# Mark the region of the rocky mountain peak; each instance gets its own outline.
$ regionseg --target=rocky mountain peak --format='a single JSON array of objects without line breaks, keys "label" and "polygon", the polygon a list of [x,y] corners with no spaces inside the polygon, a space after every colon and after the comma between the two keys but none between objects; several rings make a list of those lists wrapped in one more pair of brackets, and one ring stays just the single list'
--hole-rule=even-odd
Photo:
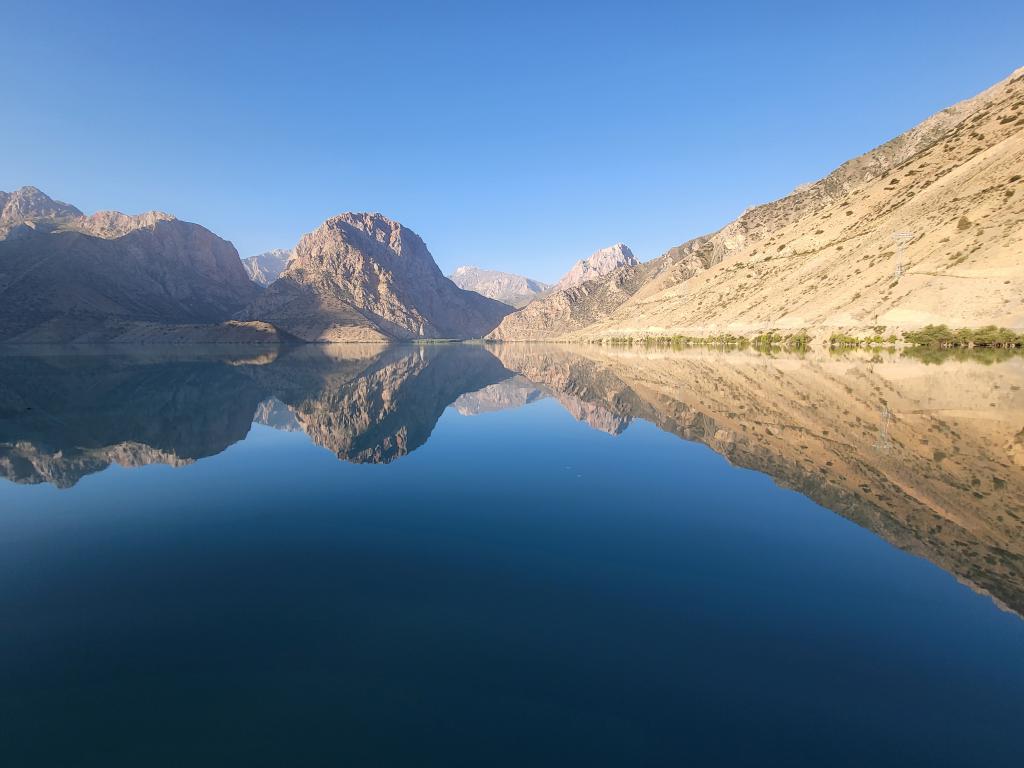
[{"label": "rocky mountain peak", "polygon": [[26,223],[40,221],[57,221],[69,218],[78,218],[83,216],[82,212],[73,206],[63,202],[54,200],[37,188],[30,186],[24,186],[10,193],[0,191],[0,240],[13,228]]},{"label": "rocky mountain peak", "polygon": [[511,308],[501,303],[460,288],[443,276],[422,239],[414,231],[379,213],[348,213],[334,216],[301,238],[284,272],[244,314],[244,318],[270,321],[299,338],[310,341],[380,341],[419,338],[473,338],[489,332]]},{"label": "rocky mountain peak", "polygon": [[623,266],[633,266],[639,263],[628,246],[620,242],[608,247],[599,250],[586,259],[579,260],[573,266],[555,285],[555,290],[563,290],[580,285],[585,282],[605,275]]}]

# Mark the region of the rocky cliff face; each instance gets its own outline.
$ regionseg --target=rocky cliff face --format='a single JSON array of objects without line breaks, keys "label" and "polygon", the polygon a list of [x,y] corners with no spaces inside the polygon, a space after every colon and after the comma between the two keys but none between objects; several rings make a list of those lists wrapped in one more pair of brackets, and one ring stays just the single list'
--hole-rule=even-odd
[{"label": "rocky cliff face", "polygon": [[777,201],[752,208],[724,228],[671,249],[620,289],[610,284],[624,282],[618,271],[596,281],[587,293],[560,297],[543,314],[510,316],[495,332],[495,339],[555,338],[579,340],[672,335],[702,336],[726,332],[744,336],[771,329],[808,329],[825,338],[832,332],[868,333],[881,326],[890,334],[936,322],[957,326],[999,325],[1024,328],[1024,265],[1018,256],[1024,244],[1024,68],[984,93],[940,112],[909,131]]},{"label": "rocky cliff face", "polygon": [[257,255],[246,258],[242,262],[251,280],[259,285],[266,286],[278,278],[286,267],[291,255],[292,251],[284,249],[274,249]]},{"label": "rocky cliff face", "polygon": [[554,290],[564,290],[581,285],[585,282],[604,276],[621,267],[628,266],[634,266],[639,263],[629,248],[620,242],[612,246],[599,250],[586,259],[578,260],[573,266],[554,286]]},{"label": "rocky cliff face", "polygon": [[466,290],[470,290],[517,308],[524,306],[552,287],[550,285],[519,275],[471,266],[459,266],[449,277],[456,285]]},{"label": "rocky cliff face", "polygon": [[0,339],[20,341],[73,341],[115,326],[123,331],[128,323],[160,324],[219,323],[243,308],[260,291],[249,279],[233,246],[203,227],[157,212],[134,216],[106,211],[87,217],[71,207],[52,201],[37,190],[8,194],[4,210],[10,227],[0,245]]},{"label": "rocky cliff face", "polygon": [[378,213],[345,213],[330,219],[301,239],[285,272],[240,316],[244,319],[268,321],[305,341],[383,341],[422,338],[472,338],[486,335],[511,309],[505,304],[462,289],[443,276],[419,235]]}]

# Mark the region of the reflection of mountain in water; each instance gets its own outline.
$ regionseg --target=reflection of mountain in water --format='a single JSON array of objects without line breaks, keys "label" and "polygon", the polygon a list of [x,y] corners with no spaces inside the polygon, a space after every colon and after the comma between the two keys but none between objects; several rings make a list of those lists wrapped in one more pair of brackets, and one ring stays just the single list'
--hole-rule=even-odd
[{"label": "reflection of mountain in water", "polygon": [[68,488],[85,475],[102,470],[114,462],[126,467],[160,463],[178,466],[222,451],[248,434],[252,413],[262,397],[256,386],[235,367],[213,360],[168,361],[120,356],[50,355],[42,356],[0,356],[0,474],[19,483],[47,483]]},{"label": "reflection of mountain in water", "polygon": [[494,348],[504,365],[537,383],[601,405],[622,418],[642,418],[686,439],[703,442],[736,465],[756,469],[878,534],[900,548],[923,556],[1019,612],[1024,610],[1024,358],[989,367],[966,361],[928,367],[905,358],[881,362],[847,359],[812,360],[780,359],[744,354],[614,352],[591,346],[549,348],[509,345]]},{"label": "reflection of mountain in water", "polygon": [[217,453],[245,437],[253,421],[286,430],[302,429],[316,442],[346,460],[356,462],[388,462],[424,444],[445,407],[464,393],[486,387],[509,375],[494,356],[476,346],[386,347],[362,345],[355,347],[301,347],[261,358],[218,356],[169,360],[154,355],[92,354],[0,355],[0,475],[16,482],[71,486],[84,476],[115,464],[135,466],[157,463],[179,466]]},{"label": "reflection of mountain in water", "polygon": [[462,395],[452,406],[462,415],[467,416],[518,408],[548,397],[556,399],[574,418],[595,428],[613,435],[619,434],[629,425],[629,418],[614,414],[598,402],[589,402],[569,392],[538,385],[523,376],[512,376],[503,381],[475,392]]},{"label": "reflection of mountain in water", "polygon": [[317,444],[334,452],[339,458],[353,462],[386,463],[406,454],[425,443],[445,408],[465,393],[482,389],[502,380],[510,375],[493,355],[476,345],[428,345],[416,348],[398,346],[384,348],[372,359],[362,361],[355,368],[314,356],[317,348],[301,348],[286,359],[266,367],[251,369],[252,377],[289,408],[300,428]]},{"label": "reflection of mountain in water", "polygon": [[150,355],[0,354],[0,475],[17,482],[71,486],[83,476],[111,465],[185,464],[220,452],[246,436],[253,420],[279,429],[300,430],[345,461],[387,463],[423,445],[447,405],[467,416],[523,406],[543,398],[556,398],[571,415],[609,434],[618,434],[636,418],[684,438],[704,443],[739,466],[753,468],[880,535],[898,547],[925,557],[1018,612],[1024,611],[1024,359],[987,366],[959,360],[936,366],[899,358],[878,362],[854,359],[803,360],[735,354],[614,351],[594,346],[568,347],[437,345],[418,347],[359,345],[285,348],[258,358],[179,350],[175,361]]}]

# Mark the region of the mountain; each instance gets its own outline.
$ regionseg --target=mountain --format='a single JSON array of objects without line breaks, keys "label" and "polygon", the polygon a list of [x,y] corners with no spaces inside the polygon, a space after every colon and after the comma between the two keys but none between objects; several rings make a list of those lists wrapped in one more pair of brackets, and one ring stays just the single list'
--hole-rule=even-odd
[{"label": "mountain", "polygon": [[629,248],[620,242],[612,246],[604,248],[594,253],[586,259],[578,260],[573,266],[554,286],[554,290],[564,290],[578,286],[587,281],[601,277],[623,266],[634,266],[639,263]]},{"label": "mountain", "polygon": [[246,306],[260,291],[249,279],[233,246],[204,228],[157,211],[135,216],[110,211],[86,216],[71,206],[56,202],[34,188],[25,188],[3,196],[4,239],[0,240],[0,340],[25,342],[88,341],[110,340],[134,334],[136,340],[159,340],[162,333],[179,334],[171,340],[199,340],[225,334],[234,340],[254,340],[278,335],[270,326],[230,324],[198,331],[195,326],[222,323]]},{"label": "mountain", "polygon": [[471,266],[460,266],[448,277],[458,286],[466,290],[470,290],[517,308],[524,306],[551,287],[550,285],[519,275]]},{"label": "mountain", "polygon": [[589,289],[572,294],[557,292],[506,319],[490,336],[496,339],[553,338],[583,340],[672,335],[703,336],[726,332],[745,336],[771,329],[805,329],[821,340],[836,332],[859,334],[896,333],[933,323],[970,328],[990,324],[1024,328],[1024,265],[1019,257],[1024,240],[1024,72],[1023,68],[985,92],[934,115],[907,132],[775,202],[751,208],[721,230],[688,241],[644,265],[624,268],[584,285]]},{"label": "mountain", "polygon": [[285,249],[274,249],[260,254],[243,259],[242,263],[251,280],[257,284],[265,286],[277,279],[285,268],[292,252]]},{"label": "mountain", "polygon": [[422,338],[475,338],[487,334],[511,309],[508,305],[462,289],[443,276],[421,238],[406,227],[378,213],[344,213],[330,219],[300,240],[284,273],[239,316],[245,319],[267,321],[305,341],[389,341]]},{"label": "mountain", "polygon": [[73,206],[50,198],[35,187],[27,186],[10,193],[0,191],[0,240],[5,239],[11,230],[27,222],[47,223],[52,224],[67,220],[84,218],[82,212]]}]

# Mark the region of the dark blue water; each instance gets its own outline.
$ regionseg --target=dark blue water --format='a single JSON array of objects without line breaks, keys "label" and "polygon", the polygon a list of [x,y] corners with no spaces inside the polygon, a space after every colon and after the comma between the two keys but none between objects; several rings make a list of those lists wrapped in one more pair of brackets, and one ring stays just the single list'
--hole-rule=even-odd
[{"label": "dark blue water", "polygon": [[[357,361],[310,352],[255,362],[222,354],[7,356],[0,367],[0,582],[0,750],[7,765],[1017,765],[1024,710],[1024,624],[1019,615],[1021,469],[1009,445],[962,456],[947,482],[932,449],[952,429],[963,451],[1024,426],[1015,393],[1022,368],[1014,362],[954,370],[908,362],[850,363],[841,371],[806,361],[730,362],[575,358],[569,349],[496,355],[481,347],[365,351]],[[920,429],[928,460],[917,470],[911,409],[887,394],[888,419],[862,417],[865,439],[831,428],[763,419],[735,382],[784,376],[833,395],[835,377],[853,383],[829,413],[862,408],[858,393],[924,376],[926,397],[942,399],[963,370],[1005,399],[969,407],[982,416]],[[931,514],[971,518],[947,541],[916,521]],[[815,465],[800,460],[798,447],[815,439],[844,445]],[[962,473],[1001,465],[999,493]],[[907,492],[857,490],[859,480],[887,476]],[[732,420],[709,404],[715,391],[738,409]],[[979,494],[977,507],[951,504],[959,491]],[[689,371],[704,375],[698,394],[682,377]],[[848,477],[825,483],[840,460]],[[908,404],[919,389],[898,383]]]}]

